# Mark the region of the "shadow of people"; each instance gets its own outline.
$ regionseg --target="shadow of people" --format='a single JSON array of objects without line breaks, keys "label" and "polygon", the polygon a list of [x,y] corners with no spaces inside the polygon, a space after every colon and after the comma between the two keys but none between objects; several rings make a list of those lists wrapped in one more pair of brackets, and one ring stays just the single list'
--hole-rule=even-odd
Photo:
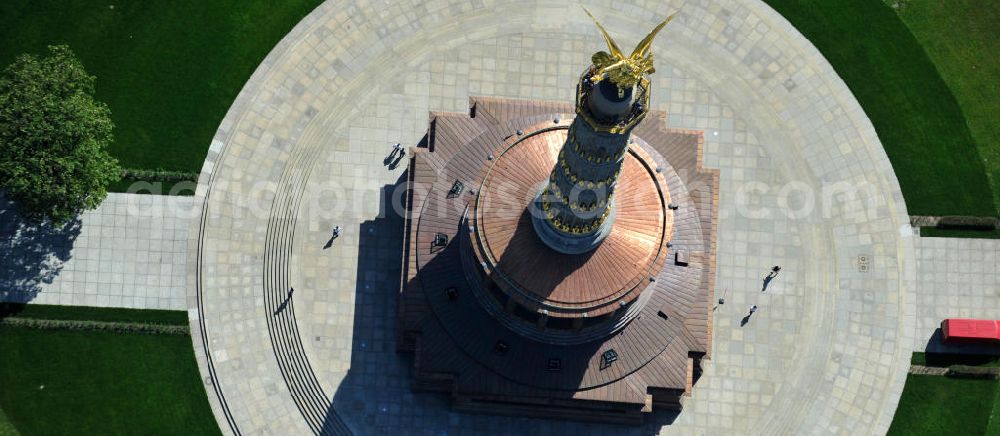
[{"label": "shadow of people", "polygon": [[275,316],[278,315],[286,309],[292,298],[294,290],[294,288],[290,288],[285,298],[273,313]]},{"label": "shadow of people", "polygon": [[62,226],[54,226],[48,223],[36,225],[26,222],[19,217],[12,202],[0,196],[0,302],[27,303],[34,299],[46,284],[51,284],[61,271],[64,263],[70,259],[74,242],[81,232],[82,224],[80,217],[74,218]]},{"label": "shadow of people", "polygon": [[397,160],[395,156],[399,153],[394,149],[383,160],[383,164],[384,166],[388,166],[392,164],[393,162]]},{"label": "shadow of people", "polygon": [[338,239],[341,235],[342,230],[339,225],[334,227],[332,234],[330,238],[326,243],[323,248],[323,251],[331,247],[336,239]]},{"label": "shadow of people", "polygon": [[761,292],[765,292],[768,288],[769,284],[774,278],[775,277],[774,273],[770,273],[763,279],[763,283],[762,287]]},{"label": "shadow of people", "polygon": [[403,154],[405,153],[398,153],[395,158],[395,159],[391,161],[388,166],[389,171],[390,170],[395,170],[403,159],[405,155]]},{"label": "shadow of people", "polygon": [[749,321],[751,317],[751,315],[749,314],[747,315],[741,319],[740,326],[741,327],[745,326]]}]

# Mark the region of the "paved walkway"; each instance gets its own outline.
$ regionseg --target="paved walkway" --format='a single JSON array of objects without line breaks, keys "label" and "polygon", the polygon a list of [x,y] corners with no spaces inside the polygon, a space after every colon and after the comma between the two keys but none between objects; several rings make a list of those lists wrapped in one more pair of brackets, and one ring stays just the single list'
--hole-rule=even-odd
[{"label": "paved walkway", "polygon": [[938,341],[935,335],[943,318],[958,318],[1000,319],[1000,239],[968,239],[924,237],[917,239],[916,249],[917,255],[916,329],[913,351],[924,351],[930,341],[933,350]]},{"label": "paved walkway", "polygon": [[68,305],[185,310],[188,242],[193,197],[174,197],[111,193],[98,209],[83,214],[79,219],[56,231],[28,227],[15,216],[11,203],[4,201],[0,210],[0,301]]},{"label": "paved walkway", "polygon": [[[634,44],[667,13],[683,5],[682,13],[658,37],[651,104],[669,113],[669,126],[705,130],[706,165],[722,170],[717,292],[727,300],[715,313],[714,355],[680,416],[663,415],[636,429],[569,422],[461,414],[448,410],[446,396],[411,393],[408,360],[394,353],[401,228],[397,219],[385,217],[380,188],[396,183],[404,168],[386,169],[382,161],[395,141],[415,146],[426,132],[428,110],[466,112],[469,94],[572,101],[573,84],[594,51],[602,49],[599,34],[575,1],[440,1],[325,3],[301,22],[267,57],[236,100],[212,144],[196,198],[200,218],[191,224],[189,300],[198,360],[217,417],[226,432],[304,434],[345,426],[358,433],[525,433],[878,434],[887,431],[905,381],[916,330],[916,261],[913,235],[896,179],[872,126],[846,86],[814,48],[783,19],[758,0],[596,2],[589,6],[623,46]],[[762,294],[762,279],[774,263],[784,268]],[[746,327],[739,323],[751,303],[761,307]],[[345,234],[325,249],[333,225],[342,225]]]}]

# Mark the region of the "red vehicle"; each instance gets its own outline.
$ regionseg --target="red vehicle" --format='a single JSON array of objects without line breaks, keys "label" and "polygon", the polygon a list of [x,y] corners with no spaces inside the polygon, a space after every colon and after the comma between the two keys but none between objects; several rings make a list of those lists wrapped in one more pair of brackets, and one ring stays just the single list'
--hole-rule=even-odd
[{"label": "red vehicle", "polygon": [[1000,321],[996,320],[983,320],[971,319],[949,318],[941,322],[942,338],[944,342],[964,342],[995,341],[1000,340]]}]

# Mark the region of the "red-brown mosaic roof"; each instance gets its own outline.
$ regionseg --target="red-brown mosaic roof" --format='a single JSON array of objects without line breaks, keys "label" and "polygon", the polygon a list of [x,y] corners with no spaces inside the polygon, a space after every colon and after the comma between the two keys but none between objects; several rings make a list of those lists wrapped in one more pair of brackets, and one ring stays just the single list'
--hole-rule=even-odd
[{"label": "red-brown mosaic roof", "polygon": [[[576,317],[585,311],[590,317],[617,310],[616,302],[631,303],[658,272],[657,258],[665,255],[665,243],[669,240],[672,215],[665,214],[665,206],[669,201],[669,194],[660,190],[653,164],[644,161],[639,148],[626,156],[615,197],[617,217],[611,234],[592,252],[575,255],[561,254],[549,248],[535,235],[528,208],[555,165],[559,151],[566,139],[567,129],[560,127],[533,134],[498,152],[493,165],[489,166],[475,206],[476,225],[481,231],[483,248],[490,255],[484,260],[494,265],[493,274],[503,275],[506,280],[493,279],[515,297],[526,296],[524,304],[534,308],[539,303],[577,310]],[[550,316],[567,316],[553,311]]]},{"label": "red-brown mosaic roof", "polygon": [[[541,416],[556,412],[559,416],[640,423],[642,413],[659,407],[680,408],[680,395],[690,391],[700,360],[711,351],[711,304],[714,286],[716,213],[718,205],[718,172],[701,168],[702,133],[665,128],[665,113],[652,111],[634,131],[638,161],[649,167],[678,210],[667,212],[660,226],[673,231],[667,238],[673,246],[655,263],[655,281],[648,282],[630,308],[631,315],[609,335],[606,330],[538,333],[484,296],[480,265],[475,256],[475,202],[480,195],[490,196],[490,186],[477,193],[488,168],[498,162],[488,159],[518,141],[518,129],[529,137],[535,127],[559,118],[562,125],[573,119],[571,105],[545,102],[474,97],[471,114],[433,114],[427,148],[417,150],[409,163],[411,190],[407,199],[406,248],[400,298],[400,348],[415,352],[414,388],[451,393],[456,409],[514,413]],[[484,222],[491,249],[504,255],[521,250],[516,230],[521,222],[491,225]],[[601,366],[601,355],[615,349],[619,359],[610,366]],[[456,179],[468,188],[460,195],[448,194]],[[433,244],[438,234],[444,234],[449,242],[441,248]],[[544,163],[529,171],[542,173],[540,182],[548,176]],[[553,358],[562,363],[558,371],[547,370]],[[674,261],[678,252],[683,252],[686,265]],[[506,243],[501,251],[492,245]],[[510,171],[527,169],[512,165]],[[541,155],[552,157],[539,146]]]}]

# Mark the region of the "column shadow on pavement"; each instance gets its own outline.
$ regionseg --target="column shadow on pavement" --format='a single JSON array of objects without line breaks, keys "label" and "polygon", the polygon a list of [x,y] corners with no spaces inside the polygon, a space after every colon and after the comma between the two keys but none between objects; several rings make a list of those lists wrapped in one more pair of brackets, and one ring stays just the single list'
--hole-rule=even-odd
[{"label": "column shadow on pavement", "polygon": [[377,218],[362,223],[358,229],[359,241],[350,364],[347,374],[337,388],[327,414],[325,429],[341,428],[344,424],[357,434],[460,434],[472,432],[491,434],[601,433],[621,435],[654,435],[678,417],[678,411],[663,411],[651,414],[643,425],[634,427],[586,422],[529,418],[513,416],[468,414],[450,410],[448,394],[421,393],[411,390],[413,359],[411,355],[397,353],[398,305],[402,267],[404,220],[392,207],[392,199],[404,197],[395,191],[406,188],[407,172],[403,172],[396,184],[383,187],[381,212]]}]

